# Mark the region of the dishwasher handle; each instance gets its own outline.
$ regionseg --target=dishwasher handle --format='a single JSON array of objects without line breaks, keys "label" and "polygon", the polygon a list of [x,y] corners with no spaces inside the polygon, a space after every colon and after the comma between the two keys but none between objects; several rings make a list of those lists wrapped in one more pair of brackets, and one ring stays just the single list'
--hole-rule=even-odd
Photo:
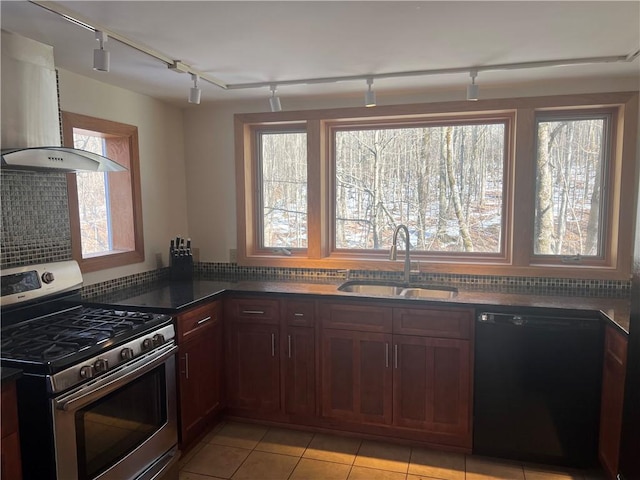
[{"label": "dishwasher handle", "polygon": [[518,327],[531,327],[561,329],[599,329],[600,320],[596,318],[544,315],[488,312],[480,312],[477,317],[478,324],[504,325]]},{"label": "dishwasher handle", "polygon": [[522,315],[512,314],[492,313],[488,312],[484,312],[478,315],[478,322],[482,323],[497,324],[510,324],[516,326],[525,326],[528,322],[527,318]]}]

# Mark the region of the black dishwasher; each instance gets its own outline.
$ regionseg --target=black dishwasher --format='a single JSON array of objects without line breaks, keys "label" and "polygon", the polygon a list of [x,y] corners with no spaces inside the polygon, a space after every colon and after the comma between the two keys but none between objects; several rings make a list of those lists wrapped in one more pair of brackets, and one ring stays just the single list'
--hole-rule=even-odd
[{"label": "black dishwasher", "polygon": [[476,324],[473,453],[543,463],[589,468],[597,463],[600,397],[603,348],[603,327],[599,319],[484,312],[477,315]]}]

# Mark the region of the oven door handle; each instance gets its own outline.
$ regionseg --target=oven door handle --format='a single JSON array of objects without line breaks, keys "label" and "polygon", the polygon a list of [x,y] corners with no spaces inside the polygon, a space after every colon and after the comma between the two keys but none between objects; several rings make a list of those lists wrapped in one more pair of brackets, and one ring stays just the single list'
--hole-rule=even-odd
[{"label": "oven door handle", "polygon": [[55,405],[57,409],[68,411],[76,409],[93,401],[119,388],[123,385],[149,372],[166,361],[166,359],[175,354],[178,348],[175,344],[168,344],[149,354],[138,358],[128,364],[101,378],[96,380],[95,383],[90,383],[82,386],[76,390],[56,400]]}]

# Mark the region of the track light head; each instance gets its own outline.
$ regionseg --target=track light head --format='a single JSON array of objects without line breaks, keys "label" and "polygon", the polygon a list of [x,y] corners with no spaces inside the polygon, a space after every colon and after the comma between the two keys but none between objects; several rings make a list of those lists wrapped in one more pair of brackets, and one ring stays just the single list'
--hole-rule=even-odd
[{"label": "track light head", "polygon": [[193,78],[194,86],[190,90],[188,99],[189,103],[196,104],[200,104],[201,96],[201,90],[198,85],[199,76],[195,74],[191,74],[192,80]]},{"label": "track light head", "polygon": [[93,62],[93,70],[100,71],[109,72],[110,66],[110,52],[104,49],[104,45],[107,41],[108,37],[106,33],[98,30],[95,30],[95,38],[99,43],[99,49],[94,49]]},{"label": "track light head", "polygon": [[282,109],[280,98],[276,95],[276,85],[272,85],[270,86],[271,92],[271,96],[269,99],[269,101],[271,112],[280,112]]},{"label": "track light head", "polygon": [[365,93],[365,106],[368,107],[372,107],[376,106],[376,95],[374,91],[372,89],[373,82],[373,78],[369,77],[366,81],[367,81],[368,89]]},{"label": "track light head", "polygon": [[477,101],[479,97],[479,86],[475,83],[475,79],[478,73],[477,70],[470,70],[470,76],[472,80],[471,84],[467,85],[467,94],[466,98],[470,101]]}]

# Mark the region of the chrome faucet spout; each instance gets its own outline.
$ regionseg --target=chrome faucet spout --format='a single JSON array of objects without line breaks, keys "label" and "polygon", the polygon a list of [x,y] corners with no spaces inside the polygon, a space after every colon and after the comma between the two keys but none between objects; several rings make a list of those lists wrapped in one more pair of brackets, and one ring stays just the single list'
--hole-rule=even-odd
[{"label": "chrome faucet spout", "polygon": [[410,270],[411,266],[410,253],[410,241],[409,232],[407,226],[403,224],[399,224],[394,231],[391,249],[390,250],[390,260],[395,261],[397,258],[397,238],[400,231],[402,230],[405,238],[405,248],[404,271],[404,281],[406,284],[410,283]]}]

